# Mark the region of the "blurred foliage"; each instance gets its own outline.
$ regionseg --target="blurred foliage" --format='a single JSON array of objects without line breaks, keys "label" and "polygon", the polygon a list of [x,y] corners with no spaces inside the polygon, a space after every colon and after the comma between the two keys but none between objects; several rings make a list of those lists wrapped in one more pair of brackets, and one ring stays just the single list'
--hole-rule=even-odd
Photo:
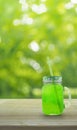
[{"label": "blurred foliage", "polygon": [[8,0],[6,1],[0,0],[0,98],[27,98],[40,97],[41,93],[42,83],[42,77],[45,75],[49,75],[49,71],[46,60],[48,55],[50,57],[52,64],[52,68],[54,72],[55,75],[62,75],[63,79],[63,85],[65,85],[69,87],[76,88],[77,86],[77,38],[76,40],[77,34],[77,4],[71,3],[71,1],[69,0]]}]

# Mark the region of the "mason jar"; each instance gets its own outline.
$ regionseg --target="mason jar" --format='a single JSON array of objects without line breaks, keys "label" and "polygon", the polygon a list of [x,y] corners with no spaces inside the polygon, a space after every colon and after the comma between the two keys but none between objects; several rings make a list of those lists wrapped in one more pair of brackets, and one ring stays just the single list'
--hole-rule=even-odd
[{"label": "mason jar", "polygon": [[[66,107],[69,106],[71,100],[71,96],[69,88],[65,87],[63,87],[62,82],[62,76],[44,76],[43,79],[42,95],[42,110],[45,115],[61,115]],[[65,89],[68,93],[68,95],[69,99],[67,104],[65,104],[64,99],[64,91]]]}]

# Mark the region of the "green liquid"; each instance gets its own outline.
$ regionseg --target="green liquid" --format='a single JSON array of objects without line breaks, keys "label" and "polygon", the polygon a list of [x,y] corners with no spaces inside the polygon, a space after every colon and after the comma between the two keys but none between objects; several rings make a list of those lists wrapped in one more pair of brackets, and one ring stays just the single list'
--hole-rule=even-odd
[{"label": "green liquid", "polygon": [[54,83],[52,84],[48,83],[50,84],[45,84],[42,89],[42,109],[44,114],[49,115],[59,115],[63,112],[64,108],[64,104],[63,93],[63,86],[60,84],[56,84]]}]

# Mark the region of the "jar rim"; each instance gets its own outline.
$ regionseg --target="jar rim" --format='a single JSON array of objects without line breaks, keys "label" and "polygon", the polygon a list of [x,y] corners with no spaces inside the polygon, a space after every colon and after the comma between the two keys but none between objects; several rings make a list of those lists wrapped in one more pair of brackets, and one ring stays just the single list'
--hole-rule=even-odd
[{"label": "jar rim", "polygon": [[44,76],[43,78],[43,82],[46,83],[53,83],[51,82],[57,83],[61,83],[62,81],[62,76]]}]

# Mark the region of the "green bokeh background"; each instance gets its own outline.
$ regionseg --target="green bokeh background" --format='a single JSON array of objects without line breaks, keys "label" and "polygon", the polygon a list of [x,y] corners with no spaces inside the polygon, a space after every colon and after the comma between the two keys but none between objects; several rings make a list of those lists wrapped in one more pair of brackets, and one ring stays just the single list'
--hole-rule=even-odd
[{"label": "green bokeh background", "polygon": [[46,75],[50,75],[47,63],[47,56],[50,58],[51,62],[51,66],[54,72],[54,75],[62,75],[63,79],[63,85],[68,87],[71,89],[72,97],[77,97],[77,43],[77,4],[71,3],[71,1],[69,0],[4,0],[0,0],[0,98],[37,98],[41,97],[41,89],[43,84],[42,81],[42,77]]}]

